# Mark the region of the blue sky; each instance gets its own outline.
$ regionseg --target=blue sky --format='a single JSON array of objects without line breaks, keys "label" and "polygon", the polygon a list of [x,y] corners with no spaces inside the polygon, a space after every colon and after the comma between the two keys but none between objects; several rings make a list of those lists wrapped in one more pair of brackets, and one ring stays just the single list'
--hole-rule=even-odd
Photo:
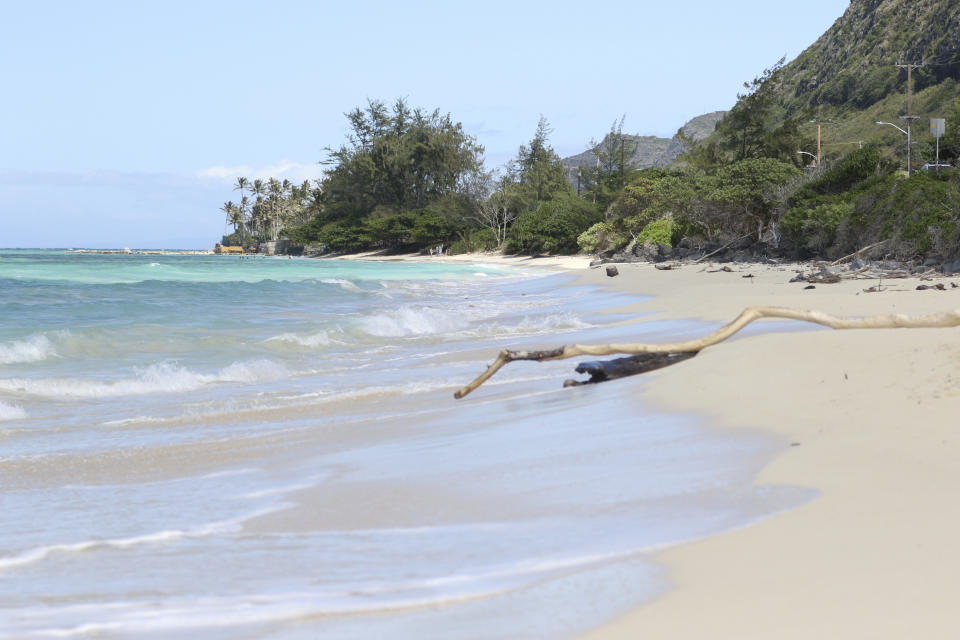
[{"label": "blue sky", "polygon": [[319,176],[325,147],[339,145],[346,131],[344,113],[372,98],[388,101],[404,96],[411,105],[448,112],[484,145],[489,166],[501,166],[531,137],[541,114],[553,125],[552,145],[562,156],[580,152],[625,114],[625,132],[669,137],[691,117],[731,106],[741,86],[785,55],[791,60],[825,31],[846,9],[849,0],[786,2],[688,0],[683,3],[598,1],[594,2],[343,2],[89,2],[7,3],[0,26],[0,55],[4,61],[4,97],[0,104],[0,247],[210,247],[224,230],[220,204],[235,196],[230,187],[236,175],[305,179]]}]

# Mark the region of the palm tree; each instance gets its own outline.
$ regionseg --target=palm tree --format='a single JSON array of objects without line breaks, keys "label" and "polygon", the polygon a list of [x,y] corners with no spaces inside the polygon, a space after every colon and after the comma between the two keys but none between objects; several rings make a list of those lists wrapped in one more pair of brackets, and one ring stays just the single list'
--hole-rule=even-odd
[{"label": "palm tree", "polygon": [[250,187],[249,180],[245,177],[238,177],[235,185],[233,190],[240,190],[241,200],[242,201],[244,197],[244,190]]},{"label": "palm tree", "polygon": [[251,211],[251,222],[258,242],[262,240],[263,222],[263,217],[262,212],[263,206],[263,199],[266,194],[266,185],[262,179],[257,178],[253,182],[250,188],[256,198]]},{"label": "palm tree", "polygon": [[226,225],[233,225],[235,234],[237,232],[243,219],[243,214],[241,209],[231,201],[229,201],[224,203],[220,210],[224,212],[226,216],[225,234],[226,236]]},{"label": "palm tree", "polygon": [[223,204],[220,209],[226,216],[224,230],[223,235],[226,236],[230,222],[231,215],[231,211],[233,207],[233,203],[228,201]]},{"label": "palm tree", "polygon": [[243,195],[238,208],[239,219],[242,232],[242,241],[245,247],[247,244],[248,236],[248,232],[247,228],[250,215],[249,211],[250,207],[250,202],[247,196]]},{"label": "palm tree", "polygon": [[283,193],[283,188],[280,182],[274,178],[270,178],[268,182],[269,199],[274,220],[272,232],[272,241],[278,240],[279,220],[280,200]]}]

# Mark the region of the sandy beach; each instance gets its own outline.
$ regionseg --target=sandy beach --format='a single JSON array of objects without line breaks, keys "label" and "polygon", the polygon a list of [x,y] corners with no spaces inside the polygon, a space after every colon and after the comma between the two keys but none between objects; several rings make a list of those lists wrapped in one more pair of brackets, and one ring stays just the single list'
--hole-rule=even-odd
[{"label": "sandy beach", "polygon": [[[956,567],[960,566],[960,516],[954,491],[960,484],[958,418],[960,414],[959,329],[898,329],[835,331],[810,325],[764,320],[763,327],[707,349],[690,361],[649,374],[639,393],[655,409],[702,414],[716,428],[757,430],[780,437],[784,450],[757,478],[758,484],[808,486],[821,492],[819,499],[751,526],[669,549],[660,554],[673,588],[664,596],[587,635],[592,640],[638,638],[947,638],[956,633]],[[942,278],[948,289],[917,291],[918,278],[885,281],[880,292],[866,292],[877,280],[849,280],[805,290],[806,283],[789,283],[800,265],[732,265],[733,272],[718,271],[719,265],[690,265],[664,272],[645,264],[618,265],[619,277],[607,277],[604,269],[588,269],[586,257],[539,260],[505,258],[501,261],[576,269],[579,284],[594,284],[653,297],[628,309],[649,319],[692,318],[723,325],[749,305],[789,306],[852,316],[898,313],[919,315],[960,308],[960,292]]]}]

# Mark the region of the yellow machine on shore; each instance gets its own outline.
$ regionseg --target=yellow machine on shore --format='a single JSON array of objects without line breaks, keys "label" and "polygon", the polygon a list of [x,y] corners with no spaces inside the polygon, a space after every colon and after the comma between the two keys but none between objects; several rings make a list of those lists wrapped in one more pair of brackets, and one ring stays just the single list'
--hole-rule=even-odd
[{"label": "yellow machine on shore", "polygon": [[214,254],[241,254],[245,253],[244,248],[240,246],[226,246],[216,243],[214,249]]}]

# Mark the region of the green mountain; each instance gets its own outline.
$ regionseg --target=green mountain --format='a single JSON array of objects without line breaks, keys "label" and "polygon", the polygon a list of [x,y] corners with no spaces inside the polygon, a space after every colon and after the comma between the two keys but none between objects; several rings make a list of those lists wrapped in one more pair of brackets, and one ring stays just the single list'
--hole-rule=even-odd
[{"label": "green mountain", "polygon": [[[912,69],[913,97],[912,114],[920,117],[913,126],[920,144],[931,141],[928,118],[946,116],[953,101],[960,93],[960,3],[956,0],[852,0],[846,11],[821,37],[794,60],[784,66],[777,82],[782,117],[800,116],[837,122],[821,127],[826,151],[840,154],[856,147],[846,146],[868,141],[880,141],[889,149],[899,152],[905,138],[892,127],[875,125],[876,120],[906,126],[900,117],[908,113],[908,70],[902,65],[923,65]],[[815,125],[809,125],[811,136],[815,136]],[[914,153],[922,155],[925,150],[921,148]]]}]

